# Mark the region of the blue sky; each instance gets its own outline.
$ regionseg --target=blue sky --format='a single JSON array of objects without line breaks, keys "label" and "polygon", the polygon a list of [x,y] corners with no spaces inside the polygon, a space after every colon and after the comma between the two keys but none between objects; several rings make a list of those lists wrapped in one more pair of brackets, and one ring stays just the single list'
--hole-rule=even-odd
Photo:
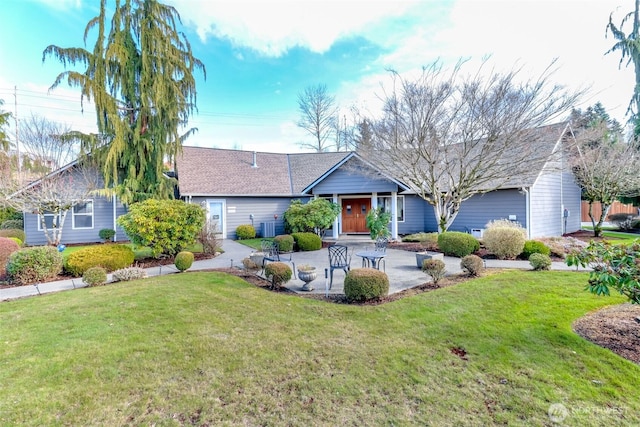
[{"label": "blue sky", "polygon": [[[353,105],[374,111],[391,68],[403,73],[411,73],[438,59],[449,65],[465,57],[473,64],[489,54],[494,68],[506,70],[521,65],[523,77],[536,77],[556,57],[558,68],[553,77],[558,83],[572,87],[591,87],[581,109],[600,100],[612,115],[622,121],[632,92],[634,75],[631,68],[618,69],[619,54],[603,55],[613,43],[611,36],[605,39],[605,28],[612,11],[616,24],[633,6],[633,0],[501,0],[424,0],[420,1],[376,0],[271,1],[215,0],[166,0],[181,14],[184,30],[196,56],[203,61],[207,70],[207,79],[198,78],[198,112],[189,123],[200,130],[187,141],[188,145],[280,152],[299,152],[298,143],[309,138],[296,124],[298,118],[297,95],[310,85],[325,84],[345,112]],[[64,67],[52,57],[42,64],[42,52],[50,44],[66,47],[82,46],[85,25],[96,13],[99,0],[4,0],[0,4],[0,96],[5,101],[4,110],[17,111],[20,120],[33,112],[81,131],[95,131],[94,109],[88,105],[82,114],[78,92],[65,86],[48,93],[48,88]],[[14,87],[17,95],[17,110],[14,104]]]}]

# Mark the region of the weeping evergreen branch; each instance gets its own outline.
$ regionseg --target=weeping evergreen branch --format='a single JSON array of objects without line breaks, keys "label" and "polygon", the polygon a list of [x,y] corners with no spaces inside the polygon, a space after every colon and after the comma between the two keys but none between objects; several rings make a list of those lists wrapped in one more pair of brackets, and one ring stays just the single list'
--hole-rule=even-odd
[{"label": "weeping evergreen branch", "polygon": [[84,149],[99,158],[104,176],[104,195],[114,191],[126,204],[150,198],[172,198],[175,181],[163,176],[165,162],[172,163],[180,151],[184,140],[194,129],[185,131],[190,116],[196,109],[196,92],[195,71],[201,71],[206,78],[204,64],[193,56],[191,47],[184,34],[177,29],[180,17],[176,9],[153,0],[115,0],[114,12],[109,23],[106,16],[107,0],[100,0],[100,14],[88,22],[84,32],[85,46],[89,36],[96,32],[96,41],[92,51],[81,48],[62,48],[51,44],[43,53],[43,61],[48,57],[53,57],[61,62],[65,68],[73,66],[80,67],[85,71],[68,70],[59,74],[50,89],[54,89],[65,81],[69,86],[81,88],[81,102],[92,101],[96,107],[97,122],[100,138],[85,138]]}]

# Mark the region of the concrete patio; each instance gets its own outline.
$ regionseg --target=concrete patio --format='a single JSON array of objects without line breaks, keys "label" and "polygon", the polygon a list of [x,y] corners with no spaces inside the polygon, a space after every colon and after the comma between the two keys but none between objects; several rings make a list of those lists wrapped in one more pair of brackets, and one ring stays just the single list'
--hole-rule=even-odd
[{"label": "concrete patio", "polygon": [[[395,293],[427,282],[431,279],[417,267],[415,252],[387,248],[384,269],[390,280],[390,293]],[[248,257],[254,250],[233,240],[224,240],[222,243],[223,253],[214,258],[194,262],[189,271],[194,271],[220,268],[241,267],[243,258]],[[85,286],[81,278],[76,278],[38,284],[0,289],[0,301],[2,301],[60,291],[80,288]],[[312,293],[322,294],[326,293],[326,282],[324,276],[324,270],[329,268],[328,249],[324,248],[317,251],[291,253],[292,262],[298,266],[304,264],[315,266],[319,277],[310,284],[314,289]],[[362,266],[362,258],[355,255],[358,251],[372,250],[374,242],[368,236],[347,236],[340,239],[337,243],[347,246],[352,255],[351,268],[358,268]],[[503,268],[532,269],[527,261],[516,261],[486,260],[486,268]],[[328,293],[333,294],[343,294],[343,283],[345,273],[341,270],[335,270],[333,284]],[[171,265],[146,269],[148,277],[177,273],[177,269]],[[444,256],[447,274],[461,273],[459,258]],[[285,286],[294,292],[309,293],[302,290],[303,280],[293,278]],[[553,262],[552,270],[575,270],[575,267],[569,267],[561,262]]]}]

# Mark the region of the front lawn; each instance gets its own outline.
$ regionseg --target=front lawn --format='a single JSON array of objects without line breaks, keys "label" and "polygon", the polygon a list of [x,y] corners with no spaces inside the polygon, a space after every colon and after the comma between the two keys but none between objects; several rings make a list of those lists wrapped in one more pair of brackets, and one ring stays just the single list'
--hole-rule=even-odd
[{"label": "front lawn", "polygon": [[585,273],[507,271],[375,307],[337,304],[258,289],[233,276],[214,272],[183,273],[0,303],[0,425],[328,425],[552,425],[548,412],[563,419],[566,426],[640,425],[640,367],[579,337],[571,329],[572,321],[595,309],[624,301],[621,297],[601,298],[583,291],[587,277]]}]

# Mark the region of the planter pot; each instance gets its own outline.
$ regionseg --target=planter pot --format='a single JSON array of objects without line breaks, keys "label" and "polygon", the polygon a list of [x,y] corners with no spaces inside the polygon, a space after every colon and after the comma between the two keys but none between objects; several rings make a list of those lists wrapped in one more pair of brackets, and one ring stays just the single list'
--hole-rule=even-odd
[{"label": "planter pot", "polygon": [[422,268],[422,267],[424,260],[429,259],[438,259],[444,261],[444,254],[438,252],[426,251],[424,252],[417,252],[416,255],[416,260],[417,266],[418,268]]},{"label": "planter pot", "polygon": [[298,270],[298,278],[304,282],[306,283],[302,286],[302,290],[306,291],[310,291],[314,288],[310,286],[310,282],[311,282],[317,278],[317,272],[315,268],[311,269],[313,270]]},{"label": "planter pot", "polygon": [[250,254],[249,258],[260,268],[262,268],[264,258],[265,254],[262,252],[255,252]]}]

